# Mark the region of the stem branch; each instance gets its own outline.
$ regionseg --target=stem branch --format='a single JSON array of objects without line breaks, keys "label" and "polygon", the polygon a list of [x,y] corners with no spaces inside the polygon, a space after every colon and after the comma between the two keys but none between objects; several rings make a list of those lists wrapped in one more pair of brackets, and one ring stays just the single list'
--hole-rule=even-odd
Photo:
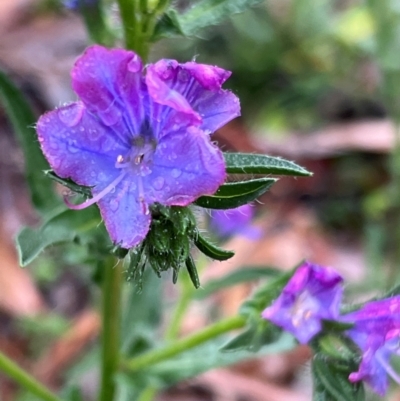
[{"label": "stem branch", "polygon": [[60,401],[62,400],[43,385],[21,368],[14,362],[2,353],[0,351],[0,370],[6,375],[12,379],[22,387],[29,391],[41,399],[45,401]]},{"label": "stem branch", "polygon": [[204,329],[185,338],[176,340],[163,348],[150,351],[126,361],[123,362],[121,368],[132,371],[137,371],[172,357],[197,346],[213,338],[232,330],[244,327],[246,320],[244,317],[239,315],[221,321],[209,326]]}]

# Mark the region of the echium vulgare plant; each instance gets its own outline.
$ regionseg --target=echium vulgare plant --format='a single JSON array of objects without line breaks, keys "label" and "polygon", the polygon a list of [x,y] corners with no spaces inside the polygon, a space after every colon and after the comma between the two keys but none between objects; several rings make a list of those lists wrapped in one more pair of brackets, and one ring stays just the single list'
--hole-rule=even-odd
[{"label": "echium vulgare plant", "polygon": [[[240,114],[240,103],[234,91],[222,88],[231,73],[223,68],[194,61],[181,62],[165,59],[148,64],[150,45],[163,37],[196,35],[198,30],[255,4],[258,0],[200,0],[187,9],[177,9],[167,0],[118,0],[118,19],[109,3],[83,0],[69,3],[82,15],[92,43],[76,61],[72,71],[72,87],[79,99],[43,114],[38,120],[16,86],[0,71],[0,96],[24,150],[27,178],[33,203],[42,219],[40,228],[24,228],[16,238],[21,264],[27,265],[49,246],[63,244],[58,260],[68,259],[92,269],[93,283],[102,287],[100,350],[97,346],[77,370],[89,366],[100,374],[97,401],[151,400],[160,389],[215,367],[228,365],[248,357],[286,350],[296,345],[295,338],[302,344],[309,344],[315,352],[312,362],[315,400],[364,400],[363,381],[377,394],[384,395],[389,387],[388,376],[399,381],[390,357],[399,353],[399,296],[395,293],[353,309],[342,305],[343,279],[336,271],[306,262],[293,272],[283,274],[271,269],[243,270],[201,289],[198,271],[204,263],[204,255],[217,260],[227,260],[235,254],[212,243],[198,226],[198,209],[211,210],[215,232],[222,237],[237,233],[256,239],[260,234],[251,224],[252,210],[249,205],[272,186],[279,176],[309,176],[309,172],[292,162],[265,155],[222,152],[212,138],[213,133]],[[184,315],[192,299],[205,297],[216,289],[242,280],[250,272],[257,278],[274,275],[275,279],[261,285],[243,305],[238,315],[218,321],[186,337],[178,338]],[[0,352],[0,370],[38,399],[50,401],[84,401],[74,373],[57,395]],[[178,286],[179,298],[171,317],[163,316],[163,311],[171,305],[163,300],[162,277],[170,275]],[[60,197],[51,183],[63,185],[64,197]]]}]

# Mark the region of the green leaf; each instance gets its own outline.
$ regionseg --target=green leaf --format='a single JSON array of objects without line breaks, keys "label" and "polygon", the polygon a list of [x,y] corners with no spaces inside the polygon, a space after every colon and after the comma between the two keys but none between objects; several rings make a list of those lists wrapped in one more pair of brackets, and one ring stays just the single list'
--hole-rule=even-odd
[{"label": "green leaf", "polygon": [[0,71],[0,102],[3,104],[12,124],[17,138],[24,153],[25,165],[25,173],[30,191],[32,204],[42,215],[55,208],[60,202],[48,180],[43,173],[43,170],[47,170],[49,166],[40,149],[34,126],[36,118],[29,105],[20,91],[8,78],[4,72]]},{"label": "green leaf", "polygon": [[198,2],[181,15],[179,15],[172,9],[168,10],[167,14],[157,27],[154,39],[162,37],[170,37],[179,34],[186,36],[195,36],[201,30],[206,27],[219,24],[222,21],[232,15],[243,12],[248,8],[261,3],[262,0],[203,0]]},{"label": "green leaf", "polygon": [[194,239],[195,244],[200,251],[209,257],[217,260],[222,261],[229,259],[234,256],[234,251],[227,251],[222,249],[211,243],[207,240],[198,232]]},{"label": "green leaf", "polygon": [[253,201],[268,190],[278,179],[266,178],[259,178],[257,179],[223,184],[214,195],[200,197],[195,202],[196,205],[206,208],[217,209],[229,209],[238,207]]},{"label": "green leaf", "polygon": [[203,299],[207,297],[213,293],[222,289],[233,286],[238,284],[256,280],[271,277],[275,277],[281,273],[274,268],[248,267],[245,266],[232,272],[219,279],[213,280],[209,282],[199,291],[195,293],[195,299]]},{"label": "green leaf", "polygon": [[231,365],[247,359],[286,351],[293,349],[296,344],[292,336],[287,333],[283,333],[277,340],[270,344],[263,346],[256,355],[246,350],[239,350],[236,352],[221,352],[220,348],[227,341],[226,337],[213,340],[185,352],[176,357],[170,359],[148,368],[144,372],[147,378],[156,377],[161,380],[165,387],[185,379],[195,376],[212,369]]},{"label": "green leaf", "polygon": [[101,219],[97,208],[92,207],[81,211],[66,210],[51,218],[46,222],[39,229],[25,228],[19,233],[16,240],[19,259],[21,266],[25,266],[34,260],[44,249],[50,245],[63,242],[69,242],[74,240],[79,233],[83,232],[95,227],[100,223]]},{"label": "green leaf", "polygon": [[347,363],[337,359],[327,358],[318,352],[314,357],[312,363],[313,376],[315,376],[318,384],[318,391],[319,393],[323,392],[322,388],[324,388],[324,392],[330,395],[329,399],[336,401],[365,401],[365,394],[362,382],[352,384],[348,379],[349,375],[352,371],[357,370],[357,368],[348,362]]},{"label": "green leaf", "polygon": [[251,319],[253,317],[259,318],[260,314],[266,307],[270,305],[273,300],[278,297],[284,287],[293,275],[294,270],[282,273],[279,276],[256,289],[252,295],[246,300],[244,302],[240,308],[239,314],[247,316]]},{"label": "green leaf", "polygon": [[251,322],[248,328],[234,337],[221,347],[221,352],[236,352],[240,350],[247,350],[251,352],[257,352],[264,346],[271,344],[279,339],[283,331],[274,326],[269,322],[260,317],[255,321]]},{"label": "green leaf", "polygon": [[58,183],[66,187],[72,191],[86,196],[91,197],[92,195],[90,187],[87,187],[76,184],[76,183],[69,179],[64,179],[60,177],[52,170],[45,170],[44,173],[46,176]]},{"label": "green leaf", "polygon": [[224,156],[226,164],[226,170],[228,174],[271,174],[278,175],[301,176],[310,176],[313,174],[302,167],[294,163],[281,158],[264,155],[240,153],[224,153]]}]

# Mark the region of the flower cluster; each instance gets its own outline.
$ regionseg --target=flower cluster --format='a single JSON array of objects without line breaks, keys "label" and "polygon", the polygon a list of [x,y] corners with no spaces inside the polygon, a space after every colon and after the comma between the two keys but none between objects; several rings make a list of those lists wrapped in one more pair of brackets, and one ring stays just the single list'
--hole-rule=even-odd
[{"label": "flower cluster", "polygon": [[278,298],[262,313],[262,317],[271,321],[294,335],[300,343],[307,343],[321,332],[324,320],[332,320],[353,325],[344,334],[350,338],[358,347],[362,354],[358,370],[350,374],[349,378],[350,382],[366,381],[378,395],[384,395],[388,387],[388,375],[400,385],[400,377],[394,370],[390,364],[390,358],[392,354],[400,355],[400,296],[369,302],[358,310],[344,315],[340,315],[340,305],[343,292],[343,278],[331,268],[323,267],[306,262],[299,267],[287,284]]},{"label": "flower cluster", "polygon": [[78,184],[91,187],[92,197],[79,206],[66,201],[70,208],[81,209],[97,203],[109,234],[114,243],[124,248],[130,248],[137,245],[145,238],[151,223],[150,206],[157,203],[167,206],[186,206],[202,195],[213,194],[225,180],[225,163],[221,152],[210,140],[210,134],[240,114],[240,106],[237,97],[229,91],[220,88],[230,75],[229,71],[213,66],[189,62],[181,64],[174,60],[162,60],[144,67],[140,58],[133,52],[121,49],[108,49],[94,44],[76,62],[72,72],[72,86],[80,100],[45,114],[38,120],[37,131],[42,150],[55,173],[62,178],[70,178]]}]

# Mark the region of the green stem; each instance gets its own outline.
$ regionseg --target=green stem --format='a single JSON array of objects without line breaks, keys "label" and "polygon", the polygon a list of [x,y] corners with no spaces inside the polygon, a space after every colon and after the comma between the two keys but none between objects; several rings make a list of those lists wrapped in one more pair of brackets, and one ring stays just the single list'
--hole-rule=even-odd
[{"label": "green stem", "polygon": [[125,45],[127,49],[134,50],[136,51],[136,36],[137,18],[136,1],[128,0],[117,0],[120,12],[122,22],[125,41]]},{"label": "green stem", "polygon": [[114,376],[118,368],[119,362],[120,323],[120,308],[121,298],[122,276],[122,264],[117,262],[114,257],[110,257],[103,262],[101,267],[104,275],[103,288],[102,322],[101,379],[101,385],[99,397],[99,401],[110,401],[114,400],[115,388]]},{"label": "green stem", "polygon": [[6,375],[12,379],[22,387],[29,391],[36,396],[45,401],[62,401],[59,397],[54,394],[25,371],[22,369],[14,362],[2,353],[0,351],[0,370]]},{"label": "green stem", "polygon": [[244,327],[246,323],[246,319],[242,316],[235,316],[221,321],[209,326],[204,329],[185,338],[179,339],[160,349],[153,350],[123,362],[121,365],[122,369],[133,371],[137,371],[172,357],[197,346],[213,338],[232,330]]}]

